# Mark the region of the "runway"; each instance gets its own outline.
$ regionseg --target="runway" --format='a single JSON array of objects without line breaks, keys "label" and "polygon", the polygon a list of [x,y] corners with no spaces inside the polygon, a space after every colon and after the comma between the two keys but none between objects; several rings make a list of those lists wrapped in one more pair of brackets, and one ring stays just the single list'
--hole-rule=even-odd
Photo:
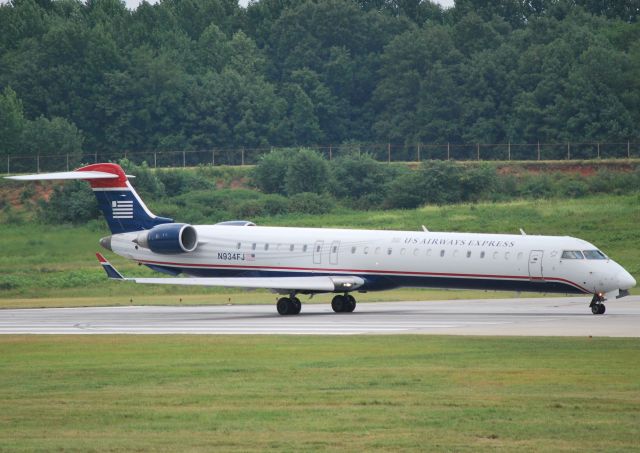
[{"label": "runway", "polygon": [[591,336],[640,337],[640,296],[632,296],[607,302],[607,313],[603,315],[591,315],[587,298],[504,299],[410,302],[360,303],[354,313],[335,314],[328,304],[303,304],[302,314],[295,316],[279,316],[272,305],[180,306],[151,306],[0,310],[0,334],[274,334],[323,335],[388,334],[498,335],[503,336]]}]

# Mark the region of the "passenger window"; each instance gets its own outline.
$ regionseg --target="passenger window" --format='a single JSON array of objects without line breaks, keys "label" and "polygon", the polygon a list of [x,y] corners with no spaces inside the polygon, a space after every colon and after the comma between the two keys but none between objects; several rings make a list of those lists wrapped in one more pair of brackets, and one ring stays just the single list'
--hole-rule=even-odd
[{"label": "passenger window", "polygon": [[294,244],[291,244],[290,247],[290,251],[294,251]]},{"label": "passenger window", "polygon": [[493,259],[497,259],[498,257],[498,253],[497,251],[493,253]]},{"label": "passenger window", "polygon": [[264,247],[264,249],[265,251],[269,249],[269,245],[267,242]]},{"label": "passenger window", "polygon": [[468,258],[472,257],[471,256],[471,251],[467,251],[466,256]]},{"label": "passenger window", "polygon": [[253,243],[252,246],[252,250],[256,250],[256,243]]},{"label": "passenger window", "polygon": [[351,249],[351,253],[354,254],[356,253],[356,247],[352,247]]},{"label": "passenger window", "polygon": [[369,249],[368,247],[364,247],[364,250],[363,251],[365,255],[369,253]]},{"label": "passenger window", "polygon": [[316,252],[320,252],[321,250],[321,245],[317,245],[316,248]]},{"label": "passenger window", "polygon": [[307,252],[308,248],[308,245],[306,244],[304,244],[302,250],[303,252]]},{"label": "passenger window", "polygon": [[480,254],[480,258],[484,258],[485,256],[485,251],[482,251]]},{"label": "passenger window", "polygon": [[392,248],[388,248],[387,253],[389,255],[393,254],[392,253]]},{"label": "passenger window", "polygon": [[238,242],[237,245],[237,249],[240,249],[241,247],[241,242]]},{"label": "passenger window", "polygon": [[505,260],[508,260],[510,258],[510,254],[509,252],[505,252]]},{"label": "passenger window", "polygon": [[444,249],[440,251],[440,256],[443,257],[445,256],[445,251]]},{"label": "passenger window", "polygon": [[337,246],[333,246],[332,249],[332,253],[336,253],[337,251]]}]

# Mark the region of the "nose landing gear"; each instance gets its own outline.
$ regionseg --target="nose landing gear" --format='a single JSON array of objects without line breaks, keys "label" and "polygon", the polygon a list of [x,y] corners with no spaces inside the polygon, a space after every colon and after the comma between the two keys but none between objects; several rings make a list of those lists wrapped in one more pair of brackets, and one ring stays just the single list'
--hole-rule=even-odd
[{"label": "nose landing gear", "polygon": [[598,293],[594,294],[594,295],[590,305],[591,310],[593,315],[601,315],[605,313],[606,309],[605,305],[604,304],[605,299],[602,294]]}]

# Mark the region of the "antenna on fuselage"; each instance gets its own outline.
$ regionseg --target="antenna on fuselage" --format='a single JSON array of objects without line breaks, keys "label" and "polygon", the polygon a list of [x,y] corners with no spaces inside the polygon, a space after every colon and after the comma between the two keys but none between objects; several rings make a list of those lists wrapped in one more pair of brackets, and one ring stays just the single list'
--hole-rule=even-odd
[{"label": "antenna on fuselage", "polygon": [[519,230],[521,234],[521,235],[525,236],[527,235],[525,231],[521,228],[519,228]]}]

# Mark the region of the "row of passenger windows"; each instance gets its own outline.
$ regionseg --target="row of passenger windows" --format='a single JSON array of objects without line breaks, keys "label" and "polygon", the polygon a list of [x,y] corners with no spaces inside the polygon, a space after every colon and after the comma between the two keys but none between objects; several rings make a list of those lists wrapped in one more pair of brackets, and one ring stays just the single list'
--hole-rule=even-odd
[{"label": "row of passenger windows", "polygon": [[597,250],[586,250],[582,251],[576,250],[563,251],[561,258],[564,259],[580,259],[601,260],[605,260],[608,258],[601,251]]},{"label": "row of passenger windows", "polygon": [[[351,254],[355,254],[359,252],[365,255],[372,253],[376,255],[382,254],[383,250],[381,247],[371,248],[367,246],[361,248],[354,246],[350,248]],[[288,250],[292,252],[296,249],[295,244],[277,244],[275,247],[276,250]],[[432,256],[433,249],[425,249],[415,248],[412,252],[414,256],[419,256],[421,252],[428,256]],[[385,255],[393,255],[394,249],[389,247],[384,250]],[[303,244],[300,249],[303,253],[309,251],[309,245]],[[460,250],[456,250],[448,253],[454,257],[460,256]],[[405,248],[401,248],[399,252],[401,256],[405,256],[409,251]],[[511,252],[508,251],[503,253],[504,259],[511,259]],[[322,250],[322,245],[315,245],[315,252],[319,254]],[[479,251],[479,258],[484,259],[486,255],[486,251]],[[264,251],[268,251],[270,247],[269,242],[262,245]],[[331,253],[337,253],[338,247],[332,244],[331,249]],[[443,249],[439,250],[439,257],[445,257],[446,251]],[[498,259],[500,256],[500,252],[496,251],[493,254],[493,259]],[[251,243],[251,250],[257,250],[259,244]],[[474,255],[469,249],[466,253],[466,258],[470,258]],[[523,253],[519,252],[517,256],[518,261],[523,258]],[[241,249],[243,243],[239,242],[236,245],[237,249]]]},{"label": "row of passenger windows", "polygon": [[[561,259],[579,259],[604,260],[608,258],[600,250],[586,250],[582,251],[576,250],[567,250],[562,252]],[[288,250],[293,252],[296,248],[294,244],[277,244],[276,250]],[[361,248],[363,254],[367,255],[372,251],[370,247],[366,246]],[[383,253],[381,247],[377,247],[373,250],[373,254],[378,255]],[[418,256],[424,249],[416,248],[412,251],[414,256]],[[307,244],[303,244],[300,249],[303,253],[308,251],[309,247]],[[392,255],[395,249],[391,248],[386,248],[385,253],[388,255]],[[356,254],[360,249],[354,245],[351,249],[351,254]],[[407,248],[400,248],[400,255],[404,257],[407,253]],[[504,259],[510,259],[512,253],[508,251],[504,253]],[[501,253],[496,250],[493,254],[493,259],[498,259]],[[337,253],[337,246],[332,244],[331,253]],[[427,257],[432,255],[432,249],[427,249],[425,253]],[[469,249],[466,253],[466,258],[471,258],[473,254]],[[485,251],[480,251],[479,256],[482,260],[486,255]],[[265,243],[263,247],[265,251],[269,250],[270,243]],[[439,252],[440,257],[444,257],[446,252],[443,248]],[[318,244],[315,251],[317,253],[321,252],[322,246]],[[459,250],[454,250],[452,253],[454,257],[459,256]],[[252,243],[251,247],[252,251],[257,249],[257,243]],[[523,253],[519,252],[517,256],[518,261],[523,258]],[[237,242],[237,249],[242,248],[242,242]],[[551,256],[555,255],[554,251]]]}]

